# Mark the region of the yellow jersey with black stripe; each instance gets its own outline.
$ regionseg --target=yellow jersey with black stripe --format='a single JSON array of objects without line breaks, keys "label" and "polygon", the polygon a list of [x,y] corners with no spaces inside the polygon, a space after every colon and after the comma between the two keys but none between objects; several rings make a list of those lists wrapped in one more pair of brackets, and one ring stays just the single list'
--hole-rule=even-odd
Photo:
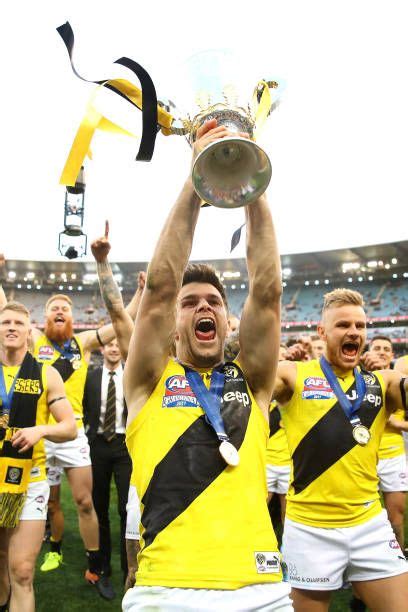
[{"label": "yellow jersey with black stripe", "polygon": [[[378,458],[379,456],[379,460],[393,458],[405,453],[404,440],[402,432],[396,432],[387,424],[381,439]],[[405,411],[402,409],[394,412],[393,416],[400,420],[404,420]]]},{"label": "yellow jersey with black stripe", "polygon": [[[37,403],[36,419],[35,426],[46,425],[49,419],[49,411],[47,401],[47,386],[46,367],[41,368],[41,384],[37,390],[37,385],[28,383],[37,383],[37,381],[27,381],[27,379],[17,379],[15,387],[15,391],[22,391],[29,392],[30,386],[32,392],[36,394],[40,392]],[[46,470],[45,466],[46,458],[44,443],[44,439],[42,437],[39,442],[33,447],[32,462],[29,482],[34,482],[41,481],[46,479]],[[2,365],[6,388],[6,392],[9,393],[14,380],[19,372],[20,366],[8,366]]]},{"label": "yellow jersey with black stripe", "polygon": [[278,404],[274,401],[272,401],[270,406],[269,419],[269,437],[267,445],[266,463],[269,465],[277,465],[279,466],[290,465],[290,455],[285,431]]},{"label": "yellow jersey with black stripe", "polygon": [[[224,365],[225,382],[222,394],[221,412],[227,433],[239,453],[240,461],[237,467],[228,466],[219,453],[219,440],[206,420],[205,415],[187,379],[182,365],[170,358],[161,378],[149,399],[127,429],[127,443],[133,466],[132,476],[141,504],[141,549],[136,584],[186,588],[235,589],[251,584],[281,581],[280,558],[266,503],[265,452],[268,434],[268,424],[246,383],[238,363]],[[212,371],[201,375],[208,388]]]},{"label": "yellow jersey with black stripe", "polygon": [[[377,469],[378,449],[387,419],[385,403],[385,384],[380,372],[362,372],[366,386],[366,393],[358,414],[362,423],[370,430],[371,438],[366,446],[360,446],[352,436],[353,428],[340,405],[317,360],[298,363],[295,389],[291,401],[281,408],[292,462],[292,477],[287,498],[286,514],[291,520],[308,525],[325,528],[346,527],[364,523],[382,510],[379,498]],[[357,396],[353,371],[338,380],[341,387],[352,402]]]},{"label": "yellow jersey with black stripe", "polygon": [[[64,383],[66,395],[73,409],[78,429],[83,427],[83,398],[88,366],[84,356],[83,346],[79,337],[74,335],[71,341],[70,350],[74,357],[70,360],[65,358],[54,346],[47,336],[43,334],[36,340],[34,348],[34,357],[41,363],[52,365],[60,374]],[[55,419],[51,416],[50,423],[55,423]]]}]

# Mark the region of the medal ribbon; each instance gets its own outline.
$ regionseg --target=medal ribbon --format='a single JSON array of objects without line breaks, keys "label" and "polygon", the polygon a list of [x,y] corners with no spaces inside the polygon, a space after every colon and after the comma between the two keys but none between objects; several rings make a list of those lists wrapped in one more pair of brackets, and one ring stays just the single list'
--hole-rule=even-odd
[{"label": "medal ribbon", "polygon": [[3,368],[4,367],[0,366],[0,395],[2,402],[3,414],[9,414],[15,387],[15,383],[18,377],[19,371],[20,373],[21,365],[14,379],[10,389],[7,394]]},{"label": "medal ribbon", "polygon": [[218,438],[221,442],[230,440],[225,430],[224,423],[221,414],[220,409],[225,377],[224,372],[219,369],[214,369],[211,376],[210,388],[207,389],[199,373],[183,365],[185,369],[185,374],[190,386],[204,411],[208,422],[215,432]]},{"label": "medal ribbon", "polygon": [[52,341],[51,342],[54,348],[66,359],[70,361],[74,360],[74,354],[72,350],[70,350],[71,340],[68,340],[64,342],[62,350],[61,348],[58,344]]},{"label": "medal ribbon", "polygon": [[357,398],[352,402],[347,396],[341,387],[333,370],[330,364],[323,355],[320,359],[320,366],[325,376],[336,396],[347,418],[353,426],[357,425],[361,423],[358,413],[366,392],[366,385],[363,377],[356,367],[352,370],[356,381]]}]

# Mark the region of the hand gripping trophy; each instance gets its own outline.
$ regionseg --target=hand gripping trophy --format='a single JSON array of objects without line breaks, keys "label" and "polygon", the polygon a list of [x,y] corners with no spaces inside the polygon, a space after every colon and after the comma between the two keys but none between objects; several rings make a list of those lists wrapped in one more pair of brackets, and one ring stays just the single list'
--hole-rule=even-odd
[{"label": "hand gripping trophy", "polygon": [[[100,86],[107,87],[140,109],[143,114],[143,128],[142,141],[137,159],[150,160],[153,153],[155,136],[159,130],[165,135],[184,135],[190,144],[194,142],[198,128],[206,121],[216,118],[218,125],[225,125],[235,135],[212,143],[197,156],[192,169],[192,178],[195,190],[205,203],[224,208],[237,208],[254,202],[266,189],[271,179],[272,169],[268,155],[255,141],[268,116],[277,106],[282,88],[276,80],[260,80],[251,94],[237,74],[239,65],[232,53],[224,50],[211,50],[195,54],[186,64],[188,75],[190,112],[180,113],[173,102],[157,100],[155,89],[150,77],[142,67],[128,58],[122,58],[116,61],[132,70],[140,80],[141,89],[124,79],[92,81]],[[73,144],[61,178],[61,183],[67,185],[75,184],[75,180],[88,150],[94,129],[132,135],[97,112],[90,102]],[[57,28],[66,45],[74,72],[79,77],[72,63],[73,31],[68,23]],[[141,156],[141,149],[149,153]]]}]

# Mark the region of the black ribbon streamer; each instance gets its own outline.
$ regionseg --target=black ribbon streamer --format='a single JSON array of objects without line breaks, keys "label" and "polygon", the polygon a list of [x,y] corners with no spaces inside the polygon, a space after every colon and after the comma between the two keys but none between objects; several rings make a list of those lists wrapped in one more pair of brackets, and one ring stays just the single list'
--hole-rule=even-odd
[{"label": "black ribbon streamer", "polygon": [[[140,82],[142,94],[142,114],[142,135],[139,150],[135,160],[140,161],[150,161],[153,155],[156,137],[158,129],[157,98],[156,92],[153,81],[148,73],[140,64],[129,58],[122,57],[114,62],[124,66],[133,72]],[[72,69],[75,75],[83,81],[99,85],[103,85],[116,93],[138,108],[138,106],[123,93],[111,84],[107,83],[108,79],[98,81],[86,79],[79,74],[75,68],[72,57],[74,44],[74,34],[70,23],[67,22],[56,28],[61,37],[67,49]]]}]

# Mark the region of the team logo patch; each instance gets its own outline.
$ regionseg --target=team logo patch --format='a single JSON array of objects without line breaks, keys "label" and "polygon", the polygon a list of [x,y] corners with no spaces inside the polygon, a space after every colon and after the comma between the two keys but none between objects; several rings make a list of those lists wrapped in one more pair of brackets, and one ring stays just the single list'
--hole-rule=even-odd
[{"label": "team logo patch", "polygon": [[363,378],[367,385],[374,385],[376,382],[376,377],[369,373],[364,373],[363,376]]},{"label": "team logo patch", "polygon": [[182,375],[173,375],[166,380],[165,385],[165,395],[163,396],[162,405],[163,408],[183,407],[199,407],[198,401],[193,392],[186,377]]},{"label": "team logo patch", "polygon": [[224,369],[224,373],[227,378],[231,378],[235,379],[237,378],[239,373],[237,368],[234,366],[226,366]]},{"label": "team logo patch", "polygon": [[389,541],[389,545],[391,549],[399,549],[400,547],[400,546],[397,540],[395,539]]},{"label": "team logo patch", "polygon": [[260,574],[266,573],[268,574],[275,573],[279,573],[280,569],[280,557],[278,553],[274,552],[255,552],[255,561],[257,573]]},{"label": "team logo patch", "polygon": [[335,396],[333,391],[328,382],[325,378],[317,377],[309,377],[304,380],[304,387],[302,393],[302,399],[333,399]]},{"label": "team logo patch", "polygon": [[54,349],[48,345],[44,345],[39,347],[39,351],[38,358],[39,360],[48,361],[53,359],[54,353]]},{"label": "team logo patch", "polygon": [[7,484],[18,485],[20,484],[22,479],[23,473],[23,468],[19,467],[12,466],[8,466],[5,481]]}]

